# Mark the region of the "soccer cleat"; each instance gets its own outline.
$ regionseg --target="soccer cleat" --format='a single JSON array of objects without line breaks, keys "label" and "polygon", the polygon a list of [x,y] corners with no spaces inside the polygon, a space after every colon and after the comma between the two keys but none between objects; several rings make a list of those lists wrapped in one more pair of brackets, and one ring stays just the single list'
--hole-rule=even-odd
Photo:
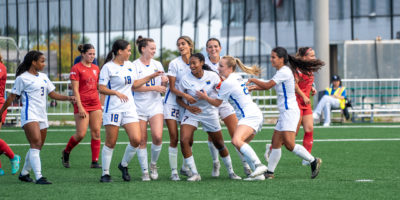
[{"label": "soccer cleat", "polygon": [[248,166],[244,166],[244,172],[246,176],[249,176],[252,172],[251,168],[249,167],[251,166],[246,165]]},{"label": "soccer cleat", "polygon": [[3,176],[5,174],[4,170],[0,168],[0,176]]},{"label": "soccer cleat", "polygon": [[307,166],[310,165],[310,162],[305,160],[302,160],[302,164],[303,166]]},{"label": "soccer cleat", "polygon": [[150,177],[148,172],[144,172],[141,178],[142,178],[142,181],[151,181]]},{"label": "soccer cleat", "polygon": [[36,180],[36,184],[53,184],[51,182],[46,179],[48,178],[42,177],[40,179]]},{"label": "soccer cleat", "polygon": [[232,174],[229,174],[229,178],[233,180],[241,180],[242,178],[234,173],[230,173]]},{"label": "soccer cleat", "polygon": [[264,175],[259,175],[255,177],[254,178],[250,177],[244,179],[244,181],[261,181],[265,180],[265,179]]},{"label": "soccer cleat", "polygon": [[63,166],[66,168],[70,168],[69,159],[69,153],[65,152],[65,150],[63,150],[62,153],[62,158],[61,156]]},{"label": "soccer cleat", "polygon": [[91,164],[90,168],[102,168],[101,165],[97,164],[99,163],[95,161],[94,160]]},{"label": "soccer cleat", "polygon": [[33,182],[33,179],[31,179],[29,174],[24,175],[20,174],[18,178],[20,180],[24,182]]},{"label": "soccer cleat", "polygon": [[330,125],[330,123],[325,123],[324,122],[323,127],[329,127]]},{"label": "soccer cleat", "polygon": [[200,174],[194,174],[188,178],[187,181],[193,182],[197,181],[201,181],[201,177]]},{"label": "soccer cleat", "polygon": [[156,164],[150,164],[150,175],[151,179],[156,180],[158,179],[158,175],[157,168]]},{"label": "soccer cleat", "polygon": [[264,155],[265,160],[266,160],[268,163],[269,159],[271,152],[271,144],[266,144],[266,151]]},{"label": "soccer cleat", "polygon": [[172,181],[180,181],[179,175],[175,173],[171,174],[171,177],[170,177]]},{"label": "soccer cleat", "polygon": [[264,175],[265,179],[273,179],[274,177],[274,173],[269,171],[265,172]]},{"label": "soccer cleat", "polygon": [[11,174],[13,175],[17,173],[19,170],[19,166],[20,168],[19,164],[21,159],[20,156],[15,154],[13,159],[10,159],[11,163]]},{"label": "soccer cleat", "polygon": [[311,167],[311,179],[313,179],[317,177],[319,173],[322,162],[322,160],[321,159],[316,157],[314,161],[313,162],[312,161],[310,165]]},{"label": "soccer cleat", "polygon": [[214,162],[213,164],[212,177],[219,177],[220,173],[220,162]]},{"label": "soccer cleat", "polygon": [[118,166],[119,169],[122,173],[122,177],[124,181],[130,181],[131,179],[131,178],[128,172],[128,167],[123,167],[121,164],[121,162]]},{"label": "soccer cleat", "polygon": [[267,167],[266,166],[262,164],[258,164],[257,166],[256,164],[256,169],[252,172],[254,173],[249,174],[251,175],[249,176],[253,178],[259,175],[265,174],[263,173],[267,171]]},{"label": "soccer cleat", "polygon": [[191,177],[192,176],[192,172],[190,170],[186,170],[182,168],[181,167],[180,172],[181,175]]},{"label": "soccer cleat", "polygon": [[107,174],[106,174],[102,176],[101,177],[100,182],[112,182],[111,176]]}]

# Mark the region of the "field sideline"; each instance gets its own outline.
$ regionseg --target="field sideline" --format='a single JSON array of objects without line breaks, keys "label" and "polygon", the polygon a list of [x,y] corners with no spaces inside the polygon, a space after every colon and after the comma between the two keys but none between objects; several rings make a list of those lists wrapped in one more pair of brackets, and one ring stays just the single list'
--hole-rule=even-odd
[{"label": "field sideline", "polygon": [[[168,133],[164,130],[163,147],[158,165],[159,169],[159,180],[148,182],[141,182],[141,174],[136,155],[130,164],[129,170],[133,180],[129,182],[123,182],[117,166],[121,159],[128,140],[124,131],[120,131],[117,145],[114,152],[111,167],[111,176],[115,182],[108,184],[100,183],[101,169],[90,169],[90,138],[89,134],[71,153],[71,169],[64,169],[61,164],[61,152],[69,138],[74,132],[74,127],[51,127],[48,132],[46,143],[41,153],[42,165],[42,173],[54,184],[47,186],[19,182],[16,175],[10,175],[10,164],[8,159],[5,155],[0,156],[1,161],[6,174],[0,177],[0,199],[129,199],[181,199],[185,198],[196,199],[316,199],[397,199],[400,182],[400,153],[400,124],[392,124],[374,125],[368,124],[315,128],[313,154],[322,158],[323,162],[320,175],[314,180],[309,179],[310,169],[301,165],[301,159],[284,149],[282,151],[282,158],[276,170],[276,179],[259,182],[229,181],[225,168],[221,165],[221,176],[217,178],[211,178],[212,161],[206,144],[207,135],[201,131],[195,132],[193,151],[197,167],[202,177],[202,182],[188,183],[185,177],[181,176],[182,182],[173,182],[169,180],[170,170],[168,160]],[[0,138],[4,139],[10,145],[14,152],[24,158],[29,147],[22,129],[4,127],[0,132]],[[264,163],[263,155],[265,151],[265,143],[271,140],[273,126],[266,126],[255,138],[251,145]],[[235,171],[239,176],[244,177],[240,161],[229,140],[230,138],[224,129],[224,138],[230,151]],[[302,132],[301,130],[295,141],[301,144]],[[182,162],[182,156],[178,156],[179,167]],[[104,130],[102,130],[102,141],[104,141]],[[21,168],[25,161],[21,160]]]}]

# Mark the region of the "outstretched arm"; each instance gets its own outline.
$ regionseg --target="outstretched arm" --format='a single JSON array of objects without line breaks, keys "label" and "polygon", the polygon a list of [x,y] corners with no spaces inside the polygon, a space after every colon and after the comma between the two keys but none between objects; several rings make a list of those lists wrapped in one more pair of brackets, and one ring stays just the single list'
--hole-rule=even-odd
[{"label": "outstretched arm", "polygon": [[199,98],[200,99],[206,100],[208,103],[216,107],[220,106],[222,104],[223,100],[217,99],[212,98],[208,96],[206,92],[202,91],[197,91],[196,94]]},{"label": "outstretched arm", "polygon": [[267,82],[262,81],[254,78],[249,78],[251,79],[248,79],[247,85],[251,83],[253,83],[257,85],[259,87],[252,87],[253,90],[268,90],[276,85],[275,81],[271,80]]}]

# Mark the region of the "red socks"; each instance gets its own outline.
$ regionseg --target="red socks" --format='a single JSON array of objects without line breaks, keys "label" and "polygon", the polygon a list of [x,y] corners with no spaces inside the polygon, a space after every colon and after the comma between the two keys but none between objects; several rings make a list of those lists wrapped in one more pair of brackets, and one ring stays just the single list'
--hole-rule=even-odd
[{"label": "red socks", "polygon": [[313,132],[305,132],[303,140],[303,145],[306,150],[311,153],[312,148],[313,144]]},{"label": "red socks", "polygon": [[4,140],[0,139],[0,152],[4,153],[9,159],[13,159],[14,157],[14,153],[8,145]]},{"label": "red socks", "polygon": [[92,162],[97,162],[99,158],[100,149],[101,145],[101,140],[97,140],[91,139],[91,144],[92,158]]},{"label": "red socks", "polygon": [[79,144],[79,141],[78,143],[72,135],[65,149],[66,154],[67,153],[70,153],[74,147],[78,144]]}]

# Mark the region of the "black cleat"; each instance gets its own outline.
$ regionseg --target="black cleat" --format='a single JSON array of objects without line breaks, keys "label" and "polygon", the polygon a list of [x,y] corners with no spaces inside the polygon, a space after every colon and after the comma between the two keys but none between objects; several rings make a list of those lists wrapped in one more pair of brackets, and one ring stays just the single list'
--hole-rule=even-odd
[{"label": "black cleat", "polygon": [[274,179],[274,173],[269,171],[268,171],[264,173],[265,179]]},{"label": "black cleat", "polygon": [[316,157],[314,161],[313,162],[312,161],[310,165],[311,167],[311,179],[313,179],[317,177],[319,173],[322,162],[322,160],[321,159]]},{"label": "black cleat", "polygon": [[122,173],[122,177],[124,181],[130,181],[131,179],[131,178],[128,172],[128,167],[123,167],[121,164],[121,162],[118,166],[118,167]]},{"label": "black cleat", "polygon": [[24,182],[33,182],[33,179],[31,179],[29,174],[25,175],[20,174],[18,178],[20,180]]},{"label": "black cleat", "polygon": [[36,184],[52,184],[52,183],[48,181],[45,177],[41,177],[40,179],[36,180]]},{"label": "black cleat", "polygon": [[100,182],[112,182],[111,176],[107,174],[105,175],[103,175],[100,180]]},{"label": "black cleat", "polygon": [[65,152],[65,150],[63,150],[62,153],[62,158],[61,156],[63,166],[66,168],[70,168],[69,159],[69,153]]},{"label": "black cleat", "polygon": [[90,167],[93,168],[102,168],[101,165],[98,164],[98,162],[92,162]]}]

